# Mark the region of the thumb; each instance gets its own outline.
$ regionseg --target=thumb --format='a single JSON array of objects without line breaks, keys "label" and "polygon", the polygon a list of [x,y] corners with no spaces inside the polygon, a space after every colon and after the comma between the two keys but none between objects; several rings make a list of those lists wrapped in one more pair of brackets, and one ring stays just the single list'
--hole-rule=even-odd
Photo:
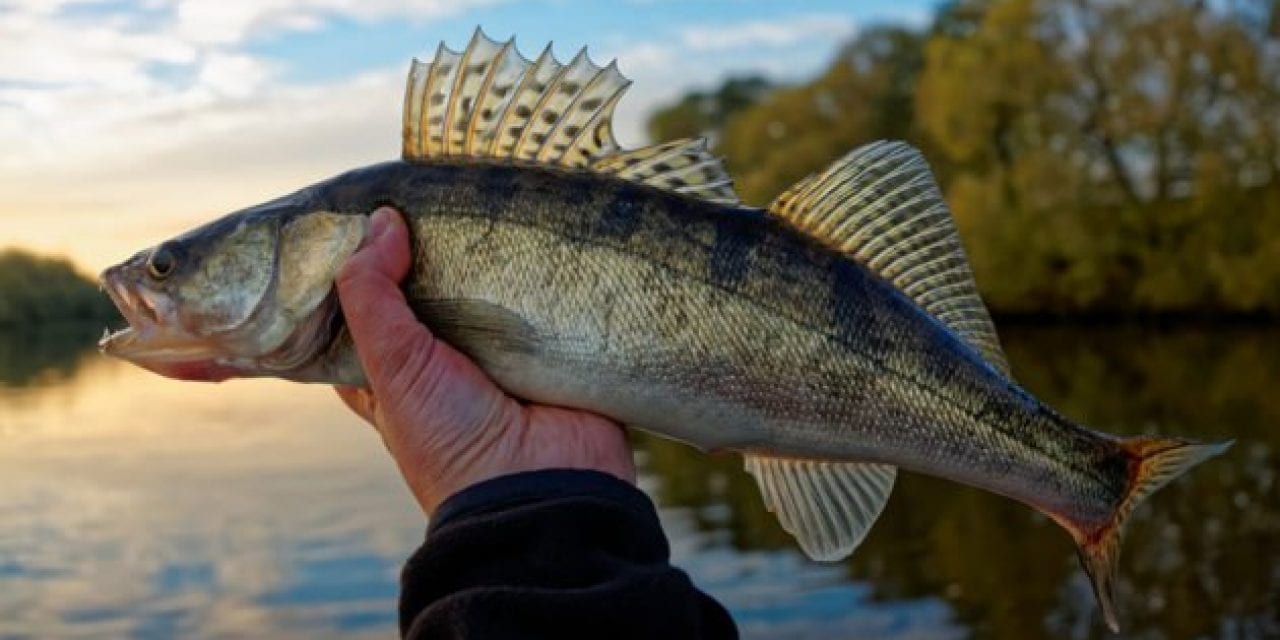
[{"label": "thumb", "polygon": [[[336,286],[343,312],[363,367],[374,390],[385,388],[410,366],[421,366],[420,355],[432,351],[434,336],[416,319],[398,284],[409,270],[411,260],[408,230],[402,217],[393,209],[383,207],[372,213],[370,229],[363,245],[346,262],[336,276]],[[409,363],[413,358],[420,358],[416,364]]]}]

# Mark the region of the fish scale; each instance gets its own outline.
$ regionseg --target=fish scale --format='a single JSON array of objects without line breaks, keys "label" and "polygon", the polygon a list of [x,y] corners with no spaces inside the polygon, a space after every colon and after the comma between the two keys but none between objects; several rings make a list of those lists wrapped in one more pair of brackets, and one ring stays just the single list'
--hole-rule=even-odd
[{"label": "fish scale", "polygon": [[1109,627],[1118,628],[1114,586],[1123,522],[1150,493],[1228,446],[1157,437],[1120,438],[1085,429],[1050,409],[1014,382],[944,200],[922,154],[902,142],[866,144],[783,193],[764,210],[741,206],[725,169],[703,140],[679,140],[627,151],[612,135],[613,110],[629,84],[613,63],[600,68],[582,51],[566,66],[545,50],[536,62],[478,32],[460,54],[440,45],[433,63],[413,62],[406,87],[402,159],[357,169],[214,221],[104,271],[103,284],[131,325],[102,339],[101,349],[167,376],[200,380],[267,375],[302,382],[366,384],[334,292],[333,278],[366,235],[370,210],[395,205],[410,223],[413,263],[404,287],[409,306],[439,337],[469,356],[504,390],[527,401],[590,410],[625,424],[707,449],[740,451],[766,505],[813,559],[838,560],[852,553],[885,507],[899,468],[939,476],[1014,498],[1050,516],[1073,536]]}]

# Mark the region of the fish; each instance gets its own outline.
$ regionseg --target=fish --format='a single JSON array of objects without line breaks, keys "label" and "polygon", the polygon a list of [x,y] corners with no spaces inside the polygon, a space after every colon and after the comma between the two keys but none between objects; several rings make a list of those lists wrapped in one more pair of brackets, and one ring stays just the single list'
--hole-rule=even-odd
[{"label": "fish", "polygon": [[470,357],[506,392],[528,401],[593,411],[623,424],[711,451],[739,451],[765,503],[810,559],[830,562],[850,556],[884,509],[899,469],[945,478],[1017,500],[1050,517],[1071,535],[1107,626],[1119,631],[1115,586],[1122,530],[1134,508],[1160,487],[1232,445],[1156,436],[1119,437],[1088,429],[1041,402],[1014,380],[938,184],[920,150],[898,141],[867,143],[758,208],[743,205],[722,162],[703,139],[681,139],[633,149],[621,148],[611,131],[615,107],[630,84],[614,62],[601,68],[582,50],[562,64],[547,46],[534,61],[478,30],[460,53],[440,44],[431,63],[413,60],[407,79],[400,159],[351,170],[273,200],[232,213],[140,252],[103,272],[101,282],[129,325],[102,337],[100,351],[176,379],[214,381],[235,377],[273,377],[307,383],[367,384],[335,295],[334,276],[365,238],[372,210],[387,204],[401,211],[411,231],[412,266],[402,288],[417,317],[441,338]]}]

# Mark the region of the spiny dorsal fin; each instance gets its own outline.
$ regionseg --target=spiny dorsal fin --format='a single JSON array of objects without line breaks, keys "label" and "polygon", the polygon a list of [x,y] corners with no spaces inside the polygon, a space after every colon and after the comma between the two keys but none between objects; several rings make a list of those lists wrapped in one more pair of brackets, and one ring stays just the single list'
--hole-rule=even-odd
[{"label": "spiny dorsal fin", "polygon": [[516,50],[512,39],[499,44],[477,29],[465,51],[454,52],[441,43],[431,64],[414,60],[409,71],[404,117],[403,158],[413,161],[442,157],[472,156],[543,162],[568,167],[582,167],[619,149],[611,130],[612,112],[629,83],[612,63],[602,68],[591,62],[583,49],[567,66],[555,60],[549,44],[535,62],[527,60]]},{"label": "spiny dorsal fin", "polygon": [[549,44],[534,62],[523,58],[510,39],[502,44],[490,39],[477,29],[465,51],[455,52],[440,44],[431,64],[414,60],[409,71],[405,102],[402,157],[409,162],[451,157],[470,157],[529,162],[615,174],[622,178],[718,202],[739,202],[721,162],[707,151],[705,141],[685,140],[632,151],[621,151],[612,132],[613,110],[630,83],[612,62],[603,68],[593,63],[583,48],[567,65],[556,61]]},{"label": "spiny dorsal fin", "polygon": [[822,173],[804,179],[772,201],[769,209],[832,247],[848,254],[883,277],[981,353],[989,363],[1007,375],[1008,365],[989,314],[980,297],[952,218],[921,152],[902,142],[876,142],[855,149]]},{"label": "spiny dorsal fin", "polygon": [[806,554],[816,560],[834,561],[847,557],[861,542],[882,511],[896,478],[896,467],[884,464],[833,462],[768,457],[748,454],[744,459],[746,469],[756,480],[767,508],[777,516],[782,527],[795,537]]}]

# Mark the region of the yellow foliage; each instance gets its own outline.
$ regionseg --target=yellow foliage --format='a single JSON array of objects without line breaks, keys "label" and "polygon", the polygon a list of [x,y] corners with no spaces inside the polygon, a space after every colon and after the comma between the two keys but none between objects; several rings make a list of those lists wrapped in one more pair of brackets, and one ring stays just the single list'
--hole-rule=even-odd
[{"label": "yellow foliage", "polygon": [[943,5],[929,30],[879,29],[865,32],[844,48],[829,69],[810,83],[776,90],[752,106],[738,109],[712,133],[745,201],[758,205],[856,146],[877,139],[905,139],[923,149],[948,196],[983,295],[996,313],[1057,314],[1280,314],[1280,119],[1280,43],[1260,12],[1192,0],[961,0]]}]

